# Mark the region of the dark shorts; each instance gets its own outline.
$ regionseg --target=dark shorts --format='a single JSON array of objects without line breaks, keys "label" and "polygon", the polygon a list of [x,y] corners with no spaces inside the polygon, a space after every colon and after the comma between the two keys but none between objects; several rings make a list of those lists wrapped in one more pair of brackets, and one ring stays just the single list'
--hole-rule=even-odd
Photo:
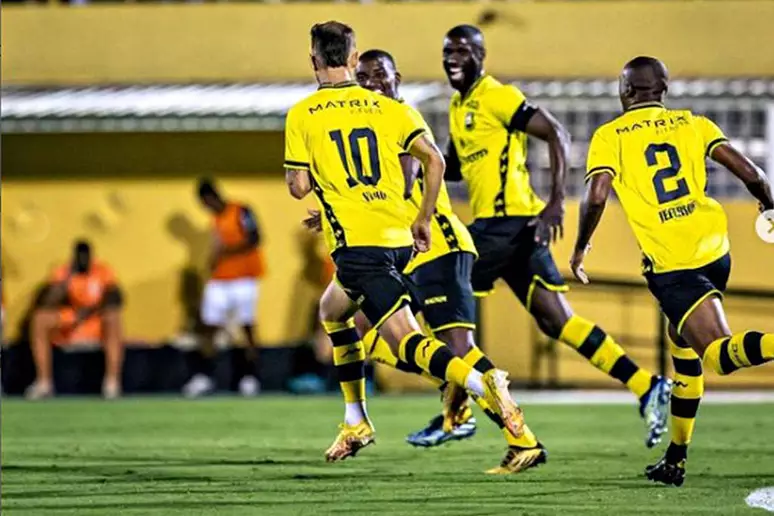
[{"label": "dark shorts", "polygon": [[477,296],[485,295],[494,290],[494,284],[497,279],[503,279],[522,303],[529,309],[531,294],[536,285],[555,291],[566,291],[568,288],[558,270],[548,247],[534,242],[535,227],[527,225],[534,217],[499,217],[475,220],[468,228],[472,236],[479,255],[472,272],[472,286]]},{"label": "dark shorts", "polygon": [[730,253],[717,260],[697,269],[680,270],[663,273],[646,273],[645,276],[649,289],[659,302],[661,309],[671,324],[675,326],[680,334],[684,322],[693,311],[703,300],[712,295],[721,296],[726,288],[730,273],[731,263]]},{"label": "dark shorts", "polygon": [[433,332],[456,327],[475,328],[476,314],[475,300],[470,279],[475,257],[472,253],[464,252],[455,252],[440,257],[422,265],[413,271],[411,278],[416,286],[422,298],[422,313],[427,324]]},{"label": "dark shorts", "polygon": [[358,304],[368,320],[377,329],[388,317],[404,306],[416,303],[419,297],[417,290],[409,278],[401,273],[410,261],[413,251],[411,247],[397,248],[369,247],[350,247],[337,250],[332,256],[337,269],[336,279],[353,301]]}]

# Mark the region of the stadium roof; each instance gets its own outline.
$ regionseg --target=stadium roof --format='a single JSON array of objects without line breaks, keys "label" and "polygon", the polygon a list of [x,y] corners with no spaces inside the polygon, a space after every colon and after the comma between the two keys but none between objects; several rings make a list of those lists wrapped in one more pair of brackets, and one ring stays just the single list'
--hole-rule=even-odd
[{"label": "stadium roof", "polygon": [[[2,98],[2,130],[6,133],[43,132],[86,132],[99,131],[122,132],[153,131],[213,131],[278,130],[282,128],[285,114],[291,105],[316,89],[314,84],[282,84],[114,86],[75,88],[4,88]],[[670,97],[708,97],[774,99],[774,80],[752,79],[748,80],[675,80],[670,87]],[[545,100],[576,99],[599,100],[614,103],[617,95],[618,82],[598,80],[572,81],[521,81],[516,83],[528,96]],[[445,83],[405,83],[401,88],[406,101],[426,112],[435,113],[445,112],[451,91]]]}]

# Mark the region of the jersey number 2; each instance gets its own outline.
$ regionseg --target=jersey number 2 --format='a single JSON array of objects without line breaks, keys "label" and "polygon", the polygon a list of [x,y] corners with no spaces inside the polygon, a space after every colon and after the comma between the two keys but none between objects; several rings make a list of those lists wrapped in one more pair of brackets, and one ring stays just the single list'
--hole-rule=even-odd
[{"label": "jersey number 2", "polygon": [[[329,132],[330,139],[335,142],[341,161],[347,175],[347,185],[351,188],[357,186],[359,180],[362,185],[376,186],[380,180],[381,174],[376,134],[371,128],[356,128],[351,130],[348,137],[349,149],[357,178],[357,181],[352,175],[349,166],[344,138],[341,130],[337,130]],[[362,155],[361,156],[360,142],[361,138],[365,140],[367,145],[370,170],[370,174],[365,173]]]},{"label": "jersey number 2", "polygon": [[657,157],[659,153],[666,153],[669,160],[670,165],[660,169],[656,172],[653,178],[653,183],[658,201],[661,204],[667,203],[673,201],[689,194],[688,184],[684,178],[677,179],[675,189],[667,190],[665,180],[677,177],[681,168],[681,163],[676,148],[669,144],[663,143],[661,144],[650,144],[645,151],[645,155],[648,166],[658,166],[658,161]]}]

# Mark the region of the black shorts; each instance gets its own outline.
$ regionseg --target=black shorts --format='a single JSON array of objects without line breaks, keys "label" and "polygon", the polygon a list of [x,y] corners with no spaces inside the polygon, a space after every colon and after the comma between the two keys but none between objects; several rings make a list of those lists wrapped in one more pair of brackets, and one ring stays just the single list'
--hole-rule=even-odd
[{"label": "black shorts", "polygon": [[504,217],[477,219],[468,227],[479,254],[472,271],[472,285],[476,296],[486,295],[494,290],[494,284],[497,279],[503,279],[522,303],[529,309],[531,294],[536,285],[555,291],[566,291],[568,288],[558,270],[548,247],[535,242],[535,227],[527,225],[534,217],[513,217]]},{"label": "black shorts", "polygon": [[418,302],[419,295],[416,288],[408,277],[402,273],[411,259],[413,251],[411,247],[390,248],[364,246],[339,248],[332,256],[337,269],[336,280],[354,302],[358,304],[370,323],[377,328],[391,315],[404,306]]},{"label": "black shorts", "polygon": [[475,257],[472,253],[464,252],[456,252],[444,255],[420,266],[411,273],[411,278],[416,286],[422,299],[421,311],[428,326],[434,332],[456,327],[475,328],[476,316],[475,300],[470,279]]},{"label": "black shorts", "polygon": [[680,270],[663,273],[646,273],[645,276],[649,289],[659,302],[661,309],[671,324],[675,326],[679,334],[685,321],[697,306],[708,297],[712,295],[722,296],[726,288],[730,273],[731,264],[730,253],[713,262],[697,269]]}]

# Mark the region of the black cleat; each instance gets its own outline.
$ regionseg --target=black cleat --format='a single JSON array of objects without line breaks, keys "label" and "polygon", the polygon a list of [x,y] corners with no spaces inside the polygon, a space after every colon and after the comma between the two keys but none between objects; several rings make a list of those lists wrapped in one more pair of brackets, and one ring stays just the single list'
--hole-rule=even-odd
[{"label": "black cleat", "polygon": [[666,456],[657,463],[658,464],[647,466],[645,470],[645,475],[649,480],[679,487],[684,483],[685,471],[685,461],[676,464],[668,462]]}]

